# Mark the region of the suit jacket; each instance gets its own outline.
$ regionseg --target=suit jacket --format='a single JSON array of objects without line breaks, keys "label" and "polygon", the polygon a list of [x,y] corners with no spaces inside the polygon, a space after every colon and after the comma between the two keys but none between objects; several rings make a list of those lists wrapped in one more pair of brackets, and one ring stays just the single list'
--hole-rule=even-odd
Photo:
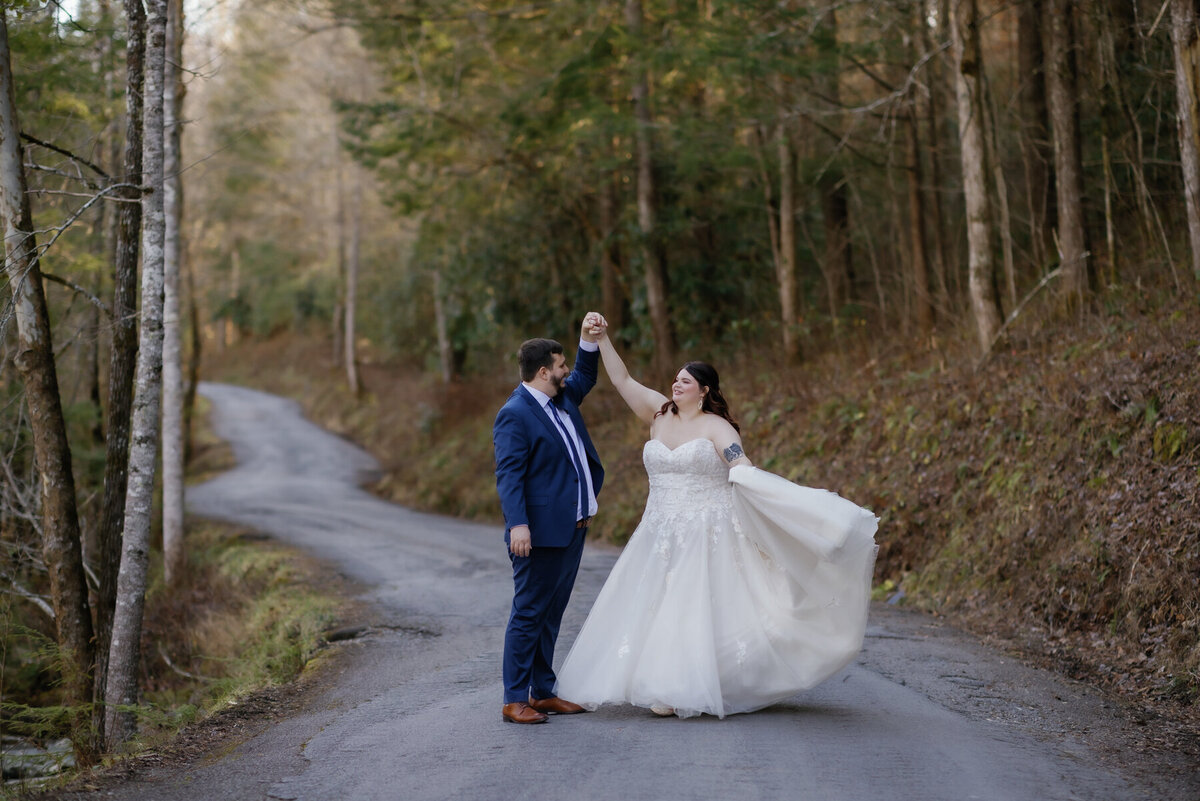
[{"label": "suit jacket", "polygon": [[[533,546],[566,547],[574,536],[579,497],[578,478],[572,458],[557,427],[531,393],[519,384],[498,413],[493,429],[497,489],[506,523],[505,542],[509,542],[509,532],[513,526],[529,525]],[[581,349],[577,353],[574,369],[564,382],[560,394],[562,408],[570,417],[583,445],[594,492],[598,497],[604,477],[603,467],[577,407],[595,384],[598,375],[599,353]]]}]

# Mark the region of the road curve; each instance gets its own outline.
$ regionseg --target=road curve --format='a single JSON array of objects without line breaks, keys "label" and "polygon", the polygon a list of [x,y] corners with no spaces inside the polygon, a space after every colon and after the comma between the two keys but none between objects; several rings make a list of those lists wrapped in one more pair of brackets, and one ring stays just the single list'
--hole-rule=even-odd
[{"label": "road curve", "polygon": [[[1195,799],[1200,785],[1153,768],[1138,770],[1120,755],[1133,733],[1104,698],[1080,685],[1026,667],[922,616],[885,608],[873,610],[866,645],[859,661],[819,687],[759,713],[726,718],[662,719],[632,708],[607,708],[591,714],[552,719],[547,726],[516,726],[501,722],[500,650],[511,591],[510,571],[498,527],[421,514],[376,499],[357,486],[377,465],[364,451],[304,420],[294,402],[233,386],[202,384],[216,432],[234,446],[238,467],[187,492],[192,514],[244,524],[320,557],[363,587],[374,616],[369,635],[344,645],[318,671],[333,671],[301,708],[204,763],[151,772],[103,792],[114,799],[294,799],[306,801],[396,799],[605,799],[811,799],[815,801],[941,801]],[[612,550],[589,546],[563,630],[560,660],[616,557]]]}]

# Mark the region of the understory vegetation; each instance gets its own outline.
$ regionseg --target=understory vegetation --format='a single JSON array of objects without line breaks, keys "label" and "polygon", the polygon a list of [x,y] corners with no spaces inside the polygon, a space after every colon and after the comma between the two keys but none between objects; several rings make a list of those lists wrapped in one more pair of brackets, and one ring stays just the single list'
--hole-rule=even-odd
[{"label": "understory vegetation", "polygon": [[[1132,700],[1190,717],[1200,708],[1200,514],[1200,310],[1195,299],[1140,290],[1127,296],[1116,290],[1103,308],[1071,320],[1031,311],[982,364],[957,340],[872,342],[866,335],[829,357],[787,369],[749,352],[687,353],[716,362],[750,456],[759,466],[804,484],[832,489],[881,515],[876,597],[941,615],[1047,666],[1118,691]],[[241,345],[235,353],[211,354],[210,375],[298,397],[314,420],[365,444],[385,467],[375,491],[405,505],[499,524],[490,435],[493,415],[516,383],[515,368],[501,364],[490,374],[445,386],[403,368],[365,363],[366,395],[355,402],[319,346],[289,338]],[[640,461],[645,432],[603,378],[584,406],[607,472],[596,536],[621,544],[635,528],[648,489]]]},{"label": "understory vegetation", "polygon": [[[174,737],[180,727],[238,703],[253,693],[293,681],[318,653],[325,633],[337,618],[342,600],[328,591],[312,561],[245,528],[192,519],[189,524],[187,566],[177,586],[167,589],[162,582],[162,552],[151,554],[153,573],[147,595],[141,650],[140,684],[144,703],[138,710],[141,740],[129,749],[135,752]],[[6,736],[41,743],[67,736],[74,710],[60,706],[59,669],[52,620],[12,608],[18,603],[6,599],[0,609],[0,726]],[[199,433],[190,472],[196,479],[231,466],[229,450],[206,432]],[[20,620],[41,621],[36,627],[18,625]]]}]

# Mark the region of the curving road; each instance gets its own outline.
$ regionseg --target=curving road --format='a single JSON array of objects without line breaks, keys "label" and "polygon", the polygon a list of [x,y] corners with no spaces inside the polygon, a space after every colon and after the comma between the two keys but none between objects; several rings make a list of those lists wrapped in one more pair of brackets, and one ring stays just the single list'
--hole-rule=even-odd
[{"label": "curving road", "polygon": [[[227,751],[190,766],[150,770],[102,792],[115,799],[357,799],[540,799],[810,799],[814,801],[942,800],[1193,799],[1200,797],[1200,781],[1182,758],[1135,763],[1129,758],[1141,734],[1108,701],[1084,687],[1024,666],[924,617],[884,607],[875,608],[862,658],[824,685],[760,713],[726,718],[661,719],[641,710],[616,707],[526,728],[501,722],[500,648],[511,590],[510,572],[498,528],[416,513],[373,498],[357,486],[377,466],[365,452],[303,420],[296,403],[233,386],[203,384],[200,391],[212,402],[214,427],[234,447],[239,467],[189,491],[191,513],[247,525],[318,556],[364,588],[372,625],[365,637],[337,646],[302,705]],[[563,630],[562,657],[612,564],[614,551],[589,546]]]}]

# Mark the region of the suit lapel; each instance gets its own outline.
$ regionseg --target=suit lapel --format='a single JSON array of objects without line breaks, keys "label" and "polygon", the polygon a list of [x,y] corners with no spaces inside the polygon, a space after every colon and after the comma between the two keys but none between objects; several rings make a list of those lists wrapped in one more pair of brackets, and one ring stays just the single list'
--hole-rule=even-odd
[{"label": "suit lapel", "polygon": [[560,446],[563,458],[571,460],[571,456],[567,448],[566,444],[558,427],[549,417],[546,409],[541,406],[538,401],[524,386],[520,385],[517,391],[529,406],[533,415],[543,424],[553,439]]}]

